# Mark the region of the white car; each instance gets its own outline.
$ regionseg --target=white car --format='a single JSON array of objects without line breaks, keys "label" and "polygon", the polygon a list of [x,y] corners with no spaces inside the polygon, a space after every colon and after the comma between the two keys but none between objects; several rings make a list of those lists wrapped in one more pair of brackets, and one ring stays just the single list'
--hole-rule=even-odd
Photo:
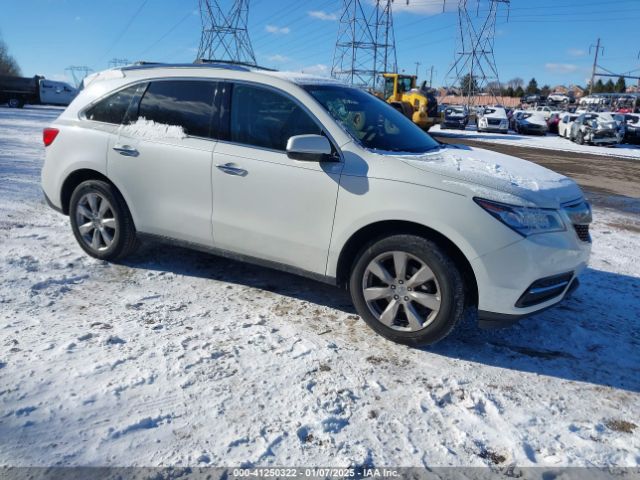
[{"label": "white car", "polygon": [[365,92],[325,78],[206,63],[200,66],[154,65],[124,68],[95,76],[67,109],[43,134],[46,156],[42,172],[42,186],[49,205],[70,217],[71,228],[80,246],[88,254],[102,260],[117,260],[133,253],[139,238],[159,239],[300,274],[348,289],[358,313],[375,331],[395,341],[412,345],[435,342],[447,336],[460,322],[467,307],[476,307],[484,325],[503,325],[556,304],[574,290],[590,256],[590,208],[574,181],[524,160],[484,150],[439,144],[394,108]]},{"label": "white car", "polygon": [[570,103],[571,99],[567,94],[557,93],[552,93],[547,97],[549,101],[556,103],[566,103],[566,104]]},{"label": "white car", "polygon": [[579,113],[569,113],[565,112],[561,114],[560,120],[558,124],[558,135],[563,138],[568,139],[570,138],[571,131],[571,127],[574,121],[579,117]]},{"label": "white car", "polygon": [[478,117],[477,124],[477,128],[478,132],[489,132],[508,133],[509,125],[508,117],[504,108],[500,107],[487,107],[482,110],[482,115]]}]

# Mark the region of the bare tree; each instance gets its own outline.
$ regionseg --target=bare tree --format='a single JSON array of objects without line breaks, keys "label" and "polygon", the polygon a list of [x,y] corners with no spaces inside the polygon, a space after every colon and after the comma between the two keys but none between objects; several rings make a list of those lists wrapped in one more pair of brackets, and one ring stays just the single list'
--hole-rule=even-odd
[{"label": "bare tree", "polygon": [[17,62],[14,57],[9,54],[8,48],[5,42],[4,42],[0,36],[0,75],[9,76],[21,76],[21,70]]},{"label": "bare tree", "polygon": [[523,87],[524,85],[524,81],[521,77],[516,77],[506,82],[506,86],[511,88],[515,90],[519,87]]}]

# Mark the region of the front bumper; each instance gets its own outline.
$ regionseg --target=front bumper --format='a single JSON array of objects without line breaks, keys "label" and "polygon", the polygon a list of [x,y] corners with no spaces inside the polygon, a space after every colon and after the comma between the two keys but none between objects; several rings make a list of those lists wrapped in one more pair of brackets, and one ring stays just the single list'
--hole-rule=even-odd
[{"label": "front bumper", "polygon": [[[490,323],[512,323],[521,318],[537,313],[558,303],[577,286],[576,279],[587,266],[591,249],[591,242],[582,240],[573,228],[569,227],[566,231],[530,236],[508,246],[477,258],[471,262],[476,277],[478,288],[478,309],[481,317]],[[554,291],[555,295],[550,298],[542,296],[531,302],[522,301],[523,296],[539,281],[570,273],[566,284],[561,288]]]}]

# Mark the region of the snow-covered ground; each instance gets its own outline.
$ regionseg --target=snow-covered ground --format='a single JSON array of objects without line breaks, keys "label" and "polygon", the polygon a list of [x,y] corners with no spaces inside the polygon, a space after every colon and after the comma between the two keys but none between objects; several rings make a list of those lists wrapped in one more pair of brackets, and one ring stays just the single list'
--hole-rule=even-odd
[{"label": "snow-covered ground", "polygon": [[544,136],[524,135],[518,134],[510,131],[509,134],[505,134],[476,131],[475,126],[470,126],[465,130],[441,129],[440,125],[436,125],[429,132],[442,136],[457,138],[468,138],[478,141],[500,144],[560,151],[584,153],[598,155],[640,160],[640,146],[630,145],[626,144],[616,145],[612,147],[603,146],[581,145],[570,141],[554,134],[548,134]]},{"label": "snow-covered ground", "polygon": [[431,348],[413,349],[393,344],[372,333],[354,313],[347,296],[336,289],[290,275],[168,246],[148,245],[123,265],[108,264],[88,258],[76,244],[66,218],[52,211],[41,200],[38,183],[43,154],[40,129],[60,112],[54,109],[0,110],[0,446],[0,465],[322,465],[431,466],[450,465],[639,466],[640,460],[640,225],[638,216],[605,210],[595,210],[593,260],[576,295],[566,303],[510,329],[484,332],[473,329]]}]

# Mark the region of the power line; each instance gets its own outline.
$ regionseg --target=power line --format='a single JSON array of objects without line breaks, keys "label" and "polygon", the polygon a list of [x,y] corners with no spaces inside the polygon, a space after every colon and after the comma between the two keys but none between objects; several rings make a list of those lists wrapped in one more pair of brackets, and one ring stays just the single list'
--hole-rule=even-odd
[{"label": "power line", "polygon": [[143,0],[138,8],[128,21],[125,26],[120,32],[103,57],[107,57],[113,49],[119,42],[129,29],[130,27],[141,12],[146,4],[147,4],[148,0]]}]

